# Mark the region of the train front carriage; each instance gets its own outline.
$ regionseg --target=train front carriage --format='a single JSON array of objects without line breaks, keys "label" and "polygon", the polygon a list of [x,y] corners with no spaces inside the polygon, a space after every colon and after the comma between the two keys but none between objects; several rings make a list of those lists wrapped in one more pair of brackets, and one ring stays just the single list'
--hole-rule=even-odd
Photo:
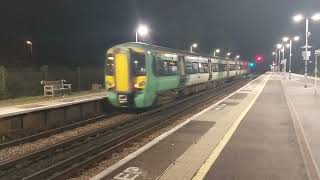
[{"label": "train front carriage", "polygon": [[145,96],[148,84],[147,59],[148,58],[144,50],[145,49],[121,46],[117,47],[117,46],[109,50],[108,50],[106,58],[106,67],[105,74],[106,87],[108,90],[108,99],[111,104],[117,107],[140,107],[149,106],[148,101]]}]

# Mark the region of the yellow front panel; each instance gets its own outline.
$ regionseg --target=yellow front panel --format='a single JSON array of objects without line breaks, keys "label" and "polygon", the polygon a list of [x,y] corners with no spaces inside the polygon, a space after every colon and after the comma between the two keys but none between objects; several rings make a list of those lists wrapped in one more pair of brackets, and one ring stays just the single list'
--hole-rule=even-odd
[{"label": "yellow front panel", "polygon": [[129,90],[129,65],[128,58],[127,54],[116,54],[115,57],[115,74],[116,90],[122,92],[128,92]]},{"label": "yellow front panel", "polygon": [[105,80],[107,87],[107,89],[112,88],[115,86],[114,77],[112,76],[107,75],[106,77],[105,75]]},{"label": "yellow front panel", "polygon": [[147,76],[137,76],[139,77],[135,77],[134,80],[134,87],[140,89],[145,89],[145,88],[147,81]]}]

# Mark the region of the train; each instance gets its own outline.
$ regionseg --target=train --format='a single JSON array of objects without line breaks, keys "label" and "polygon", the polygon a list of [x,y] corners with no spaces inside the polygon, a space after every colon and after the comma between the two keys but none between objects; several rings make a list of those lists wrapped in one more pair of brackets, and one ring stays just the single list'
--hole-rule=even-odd
[{"label": "train", "polygon": [[213,57],[185,51],[172,49],[138,42],[130,42],[117,45],[107,50],[105,64],[105,81],[107,92],[107,97],[112,106],[120,108],[126,108],[139,109],[152,107],[156,104],[159,97],[165,95],[170,92],[174,92],[179,96],[184,96],[189,94],[198,92],[211,87],[215,87],[220,82],[232,79],[245,77],[249,74],[248,62],[243,61],[239,61],[218,57]]}]

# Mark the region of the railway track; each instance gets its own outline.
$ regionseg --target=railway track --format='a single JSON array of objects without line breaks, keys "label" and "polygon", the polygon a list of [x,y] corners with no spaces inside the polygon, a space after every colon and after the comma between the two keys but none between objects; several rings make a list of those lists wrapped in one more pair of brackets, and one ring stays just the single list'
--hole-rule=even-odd
[{"label": "railway track", "polygon": [[113,113],[101,115],[93,118],[90,118],[86,120],[63,126],[61,127],[46,131],[35,134],[25,137],[2,143],[0,145],[0,149],[4,149],[5,148],[14,146],[25,143],[34,141],[39,139],[48,137],[52,135],[64,132],[68,130],[75,129],[75,128],[87,125],[91,123],[93,123],[103,119],[109,118],[114,116],[120,114],[119,112],[111,112]]},{"label": "railway track", "polygon": [[66,177],[78,170],[83,168],[106,157],[116,150],[124,146],[145,134],[149,133],[166,125],[179,116],[192,110],[202,104],[208,103],[220,96],[227,94],[239,88],[248,82],[248,80],[244,80],[237,82],[229,83],[210,90],[204,91],[177,101],[171,102],[165,105],[147,112],[143,113],[119,123],[114,124],[110,126],[101,128],[96,130],[68,140],[39,150],[21,157],[0,163],[0,179],[61,179]]}]

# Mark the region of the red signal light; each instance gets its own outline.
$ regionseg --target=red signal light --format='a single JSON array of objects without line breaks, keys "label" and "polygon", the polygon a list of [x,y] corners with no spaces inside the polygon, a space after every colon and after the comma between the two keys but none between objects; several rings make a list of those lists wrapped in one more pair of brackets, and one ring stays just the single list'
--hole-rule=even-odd
[{"label": "red signal light", "polygon": [[261,64],[262,63],[264,59],[263,55],[256,55],[255,58],[255,60],[257,64]]}]

